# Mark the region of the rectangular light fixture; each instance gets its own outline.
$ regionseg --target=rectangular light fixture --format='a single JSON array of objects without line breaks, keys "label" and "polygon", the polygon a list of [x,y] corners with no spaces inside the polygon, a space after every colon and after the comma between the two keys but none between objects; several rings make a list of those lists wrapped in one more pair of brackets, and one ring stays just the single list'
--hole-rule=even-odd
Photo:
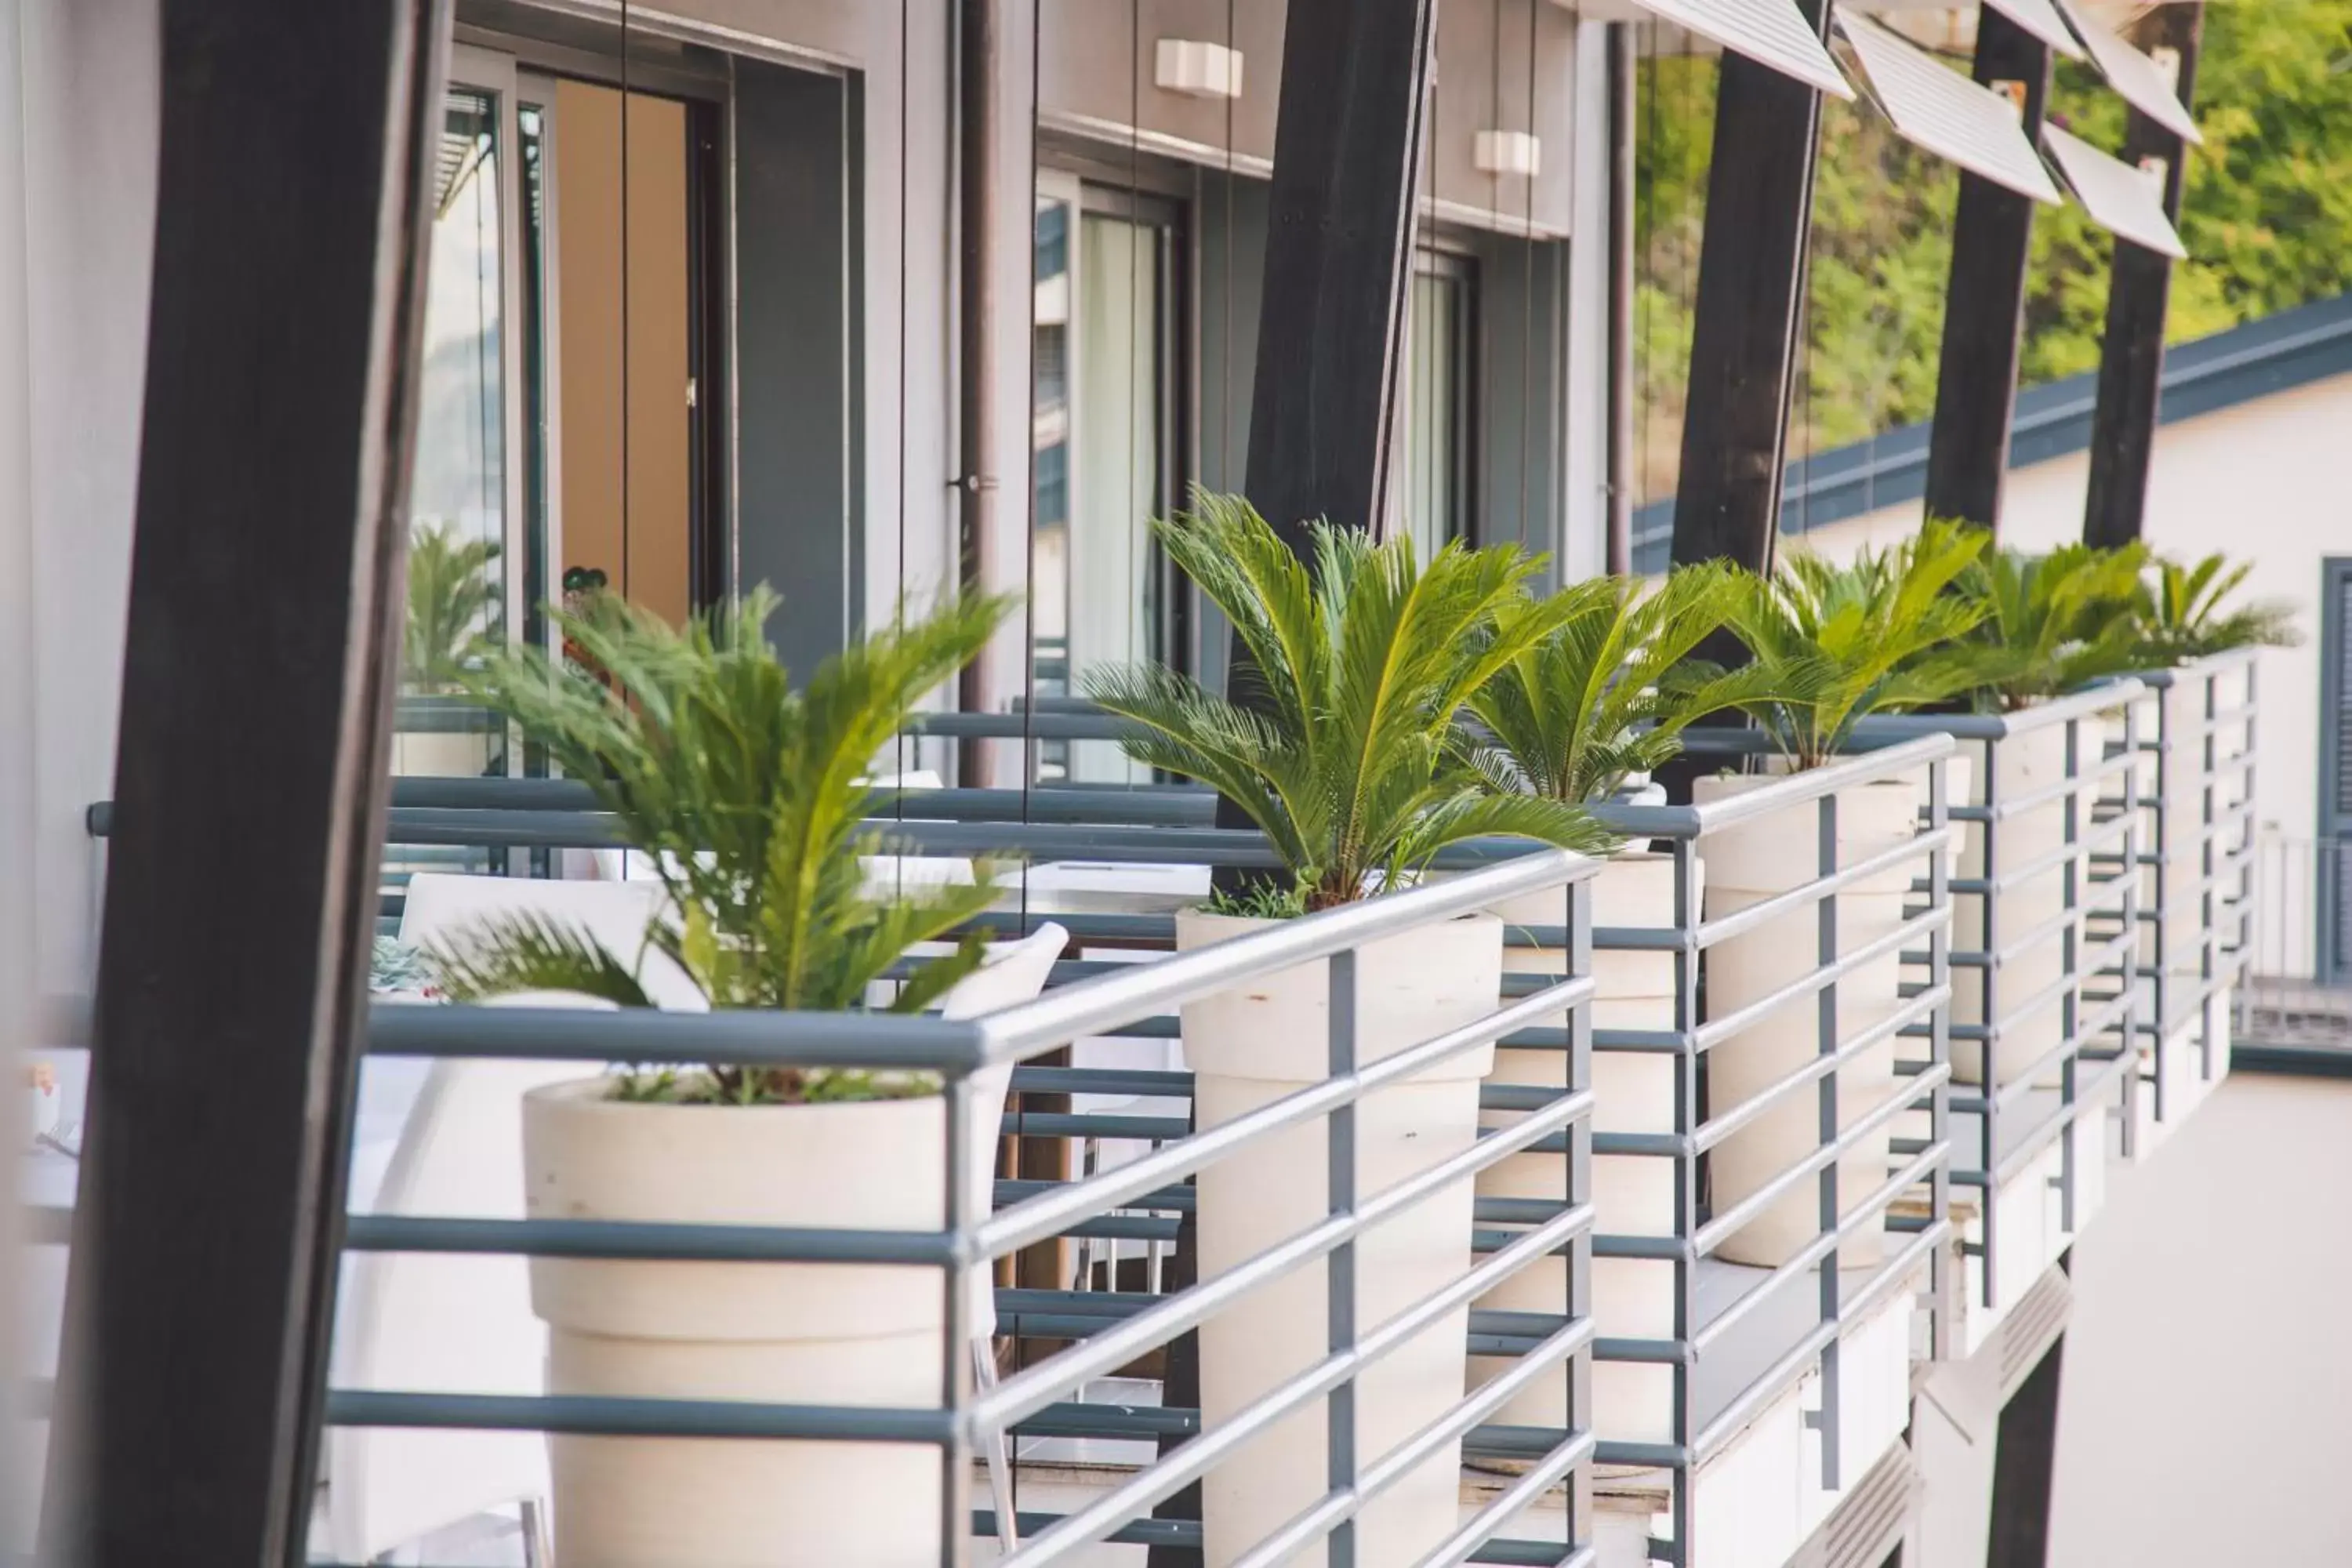
[{"label": "rectangular light fixture", "polygon": [[1161,89],[1198,98],[1229,100],[1241,98],[1244,58],[1241,52],[1211,41],[1160,38],[1156,46],[1155,83]]},{"label": "rectangular light fixture", "polygon": [[1540,171],[1542,144],[1538,137],[1522,131],[1482,130],[1475,133],[1474,165],[1484,174],[1533,178]]}]

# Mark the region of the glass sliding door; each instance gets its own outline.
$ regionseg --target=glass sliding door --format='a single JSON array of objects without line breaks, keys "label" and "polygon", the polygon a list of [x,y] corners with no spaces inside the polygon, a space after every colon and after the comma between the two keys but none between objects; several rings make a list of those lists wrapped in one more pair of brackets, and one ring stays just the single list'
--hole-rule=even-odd
[{"label": "glass sliding door", "polygon": [[1474,428],[1471,375],[1475,300],[1472,265],[1467,258],[1425,249],[1418,253],[1409,298],[1407,341],[1398,402],[1403,435],[1395,450],[1391,527],[1402,527],[1413,540],[1423,561],[1451,539],[1471,540],[1471,474]]},{"label": "glass sliding door", "polygon": [[[1149,534],[1148,521],[1172,507],[1177,448],[1177,229],[1172,206],[1040,174],[1035,233],[1034,458],[1035,523],[1032,604],[1038,697],[1045,700],[1075,694],[1085,671],[1101,666],[1155,658],[1178,662],[1181,642],[1179,592]],[[1127,783],[1147,777],[1108,742],[1041,746],[1040,777]]]},{"label": "glass sliding door", "polygon": [[515,77],[510,62],[479,50],[457,50],[436,149],[415,458],[411,487],[408,577],[393,764],[397,773],[475,777],[506,771],[504,735],[459,694],[463,674],[485,649],[503,642],[519,621],[527,584],[520,567],[519,412],[512,393],[520,322],[509,306],[518,275]]}]

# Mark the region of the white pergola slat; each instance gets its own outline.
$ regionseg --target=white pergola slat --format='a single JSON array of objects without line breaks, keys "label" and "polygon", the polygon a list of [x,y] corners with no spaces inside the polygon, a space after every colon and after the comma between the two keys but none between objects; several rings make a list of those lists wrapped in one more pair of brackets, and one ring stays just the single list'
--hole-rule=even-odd
[{"label": "white pergola slat", "polygon": [[1634,0],[1643,11],[1836,98],[1851,100],[1855,92],[1793,0]]},{"label": "white pergola slat", "polygon": [[2065,181],[2092,219],[2120,238],[2177,260],[2188,254],[2174,224],[2166,216],[2158,184],[2138,168],[2112,156],[2055,125],[2043,126],[2043,141]]},{"label": "white pergola slat", "polygon": [[2054,0],[2087,49],[2093,62],[2124,100],[2189,143],[2201,144],[2202,139],[2192,116],[2162,68],[2149,57],[2095,19],[2077,0]]},{"label": "white pergola slat", "polygon": [[1840,12],[1836,23],[1866,72],[1875,99],[1904,139],[1988,180],[2041,202],[2059,204],[2063,198],[2020,123],[2015,107],[2007,98],[1962,76],[1884,26],[1857,14]]}]

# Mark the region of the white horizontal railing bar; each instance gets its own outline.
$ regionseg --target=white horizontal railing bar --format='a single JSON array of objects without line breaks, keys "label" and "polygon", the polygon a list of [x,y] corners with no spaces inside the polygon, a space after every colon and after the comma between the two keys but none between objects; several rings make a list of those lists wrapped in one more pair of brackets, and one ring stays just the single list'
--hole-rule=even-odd
[{"label": "white horizontal railing bar", "polygon": [[[1106,1373],[1199,1322],[1242,1292],[1305,1263],[1454,1182],[1472,1175],[1591,1111],[1594,1096],[1590,1089],[1563,1096],[1556,1105],[1480,1139],[1468,1148],[1360,1201],[1348,1215],[1332,1216],[1278,1247],[1173,1295],[1107,1331],[1019,1373],[982,1396],[974,1407],[975,1417],[1009,1426],[1091,1377]],[[1267,1258],[1281,1258],[1281,1266],[1268,1269],[1258,1267]],[[1249,1282],[1237,1289],[1227,1283],[1244,1275]],[[1360,1341],[1367,1345],[1378,1340],[1377,1332]]]},{"label": "white horizontal railing bar", "polygon": [[980,1021],[990,1063],[1023,1058],[1088,1036],[1118,1034],[1118,1026],[1271,973],[1276,973],[1459,915],[1473,914],[1510,898],[1570,885],[1599,874],[1602,862],[1561,850],[1538,850],[1489,868],[1277,924],[1202,948],[1060,989]]},{"label": "white horizontal railing bar", "polygon": [[1958,744],[1948,732],[1937,732],[1774,779],[1770,784],[1693,808],[1699,821],[1698,837],[1743,821],[1818,801],[1822,796],[1852,787],[1922,771],[1929,764],[1950,757]]},{"label": "white horizontal railing bar", "polygon": [[1591,1343],[1594,1328],[1589,1317],[1570,1321],[1520,1356],[1511,1368],[1457,1402],[1444,1415],[1417,1430],[1370,1464],[1360,1466],[1357,1480],[1349,1488],[1328,1493],[1235,1560],[1232,1568],[1270,1568],[1309,1542],[1319,1539],[1413,1468],[1484,1422],[1528,1384]]},{"label": "white horizontal railing bar", "polygon": [[1532,1018],[1552,1015],[1584,1004],[1597,985],[1591,976],[1577,976],[1521,999],[1467,1026],[1375,1061],[1349,1075],[1326,1079],[1111,1170],[1024,1201],[992,1216],[975,1228],[975,1245],[982,1257],[995,1258],[1056,1235],[1067,1226],[1190,1175],[1207,1163],[1271,1132],[1297,1125],[1461,1052],[1488,1043]]},{"label": "white horizontal railing bar", "polygon": [[2011,713],[1872,714],[1856,721],[1853,731],[1859,739],[1942,733],[1968,742],[1996,741],[2063,725],[2068,721],[2103,715],[2142,699],[2148,693],[2143,680],[2137,676],[2121,678],[2057,697]]},{"label": "white horizontal railing bar", "polygon": [[[1597,1433],[1585,1429],[1573,1434],[1531,1467],[1417,1564],[1415,1568],[1453,1568],[1465,1562],[1507,1523],[1570,1472],[1591,1458],[1598,1447]],[[1594,1561],[1595,1547],[1588,1542],[1556,1568],[1574,1568]]]},{"label": "white horizontal railing bar", "polygon": [[1702,952],[1761,925],[1780,915],[1811,907],[1864,879],[1933,852],[1941,852],[1955,841],[1958,828],[1949,824],[1940,828],[1920,827],[1916,835],[1889,848],[1737,911],[1700,922],[1694,945]]},{"label": "white horizontal railing bar", "polygon": [[1867,1313],[1891,1282],[1909,1276],[1933,1248],[1948,1239],[1948,1223],[1919,1232],[1870,1283],[1858,1289],[1851,1300],[1842,1302],[1839,1319],[1820,1324],[1762,1373],[1687,1445],[1693,1468],[1702,1464],[1753,1418],[1762,1406],[1786,1391],[1830,1342],[1840,1337],[1844,1326]]},{"label": "white horizontal railing bar", "polygon": [[[1113,1531],[1202,1473],[1232,1449],[1341,1384],[1460,1303],[1484,1292],[1487,1282],[1466,1275],[1449,1288],[1441,1305],[1417,1304],[1361,1338],[1354,1348],[1329,1354],[1184,1445],[1082,1511],[1069,1515],[1006,1561],[1007,1564],[1052,1562]],[[1531,1234],[1520,1264],[1544,1253],[1574,1226],[1590,1226],[1590,1207],[1564,1213],[1544,1229]],[[996,1428],[995,1400],[983,1397],[970,1415],[975,1444]],[[1593,1332],[1590,1319],[1578,1319],[1553,1336],[1565,1342],[1562,1357],[1588,1343]],[[1462,1426],[1465,1433],[1491,1410],[1477,1406],[1475,1397],[1454,1409],[1475,1408],[1479,1413]],[[1360,1482],[1357,1493],[1368,1497],[1390,1483]],[[1041,1372],[1066,1359],[1066,1352],[1031,1371]]]},{"label": "white horizontal railing bar", "polygon": [[1857,947],[1785,986],[1720,1018],[1711,1019],[1694,1032],[1696,1049],[1704,1051],[1737,1035],[1793,1002],[1813,995],[1874,959],[1900,951],[1906,941],[1949,927],[1952,912],[1948,904],[1931,908],[1885,934]]},{"label": "white horizontal railing bar", "polygon": [[1706,1120],[1689,1139],[1691,1153],[1705,1153],[1756,1119],[1787,1095],[1853,1060],[1858,1054],[1899,1034],[1905,1028],[1927,1018],[1950,999],[1949,984],[1927,989],[1908,999],[1892,1014],[1857,1032],[1851,1039],[1841,1043],[1834,1052],[1817,1055],[1800,1068],[1748,1099]]},{"label": "white horizontal railing bar", "polygon": [[1693,1236],[1693,1246],[1702,1255],[1712,1253],[1722,1242],[1759,1216],[1770,1204],[1793,1188],[1796,1183],[1820,1171],[1843,1155],[1882,1126],[1915,1105],[1921,1098],[1949,1081],[1951,1068],[1948,1061],[1927,1064],[1916,1076],[1898,1081],[1895,1092],[1803,1158],[1760,1186],[1758,1191],[1701,1226]]},{"label": "white horizontal railing bar", "polygon": [[1822,1232],[1721,1312],[1698,1328],[1690,1339],[1694,1354],[1703,1354],[1788,1282],[1809,1272],[1863,1229],[1883,1220],[1885,1211],[1906,1192],[1929,1177],[1951,1154],[1948,1140],[1928,1144],[1844,1215],[1834,1230]]}]

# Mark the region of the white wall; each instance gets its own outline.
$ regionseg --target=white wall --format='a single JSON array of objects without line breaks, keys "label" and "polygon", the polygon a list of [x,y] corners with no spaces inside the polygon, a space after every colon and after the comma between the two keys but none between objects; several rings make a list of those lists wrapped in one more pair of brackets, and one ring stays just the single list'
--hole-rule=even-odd
[{"label": "white wall", "polygon": [[2317,1565],[2352,1563],[2352,1496],[2342,1473],[2352,1447],[2352,1343],[2344,1305],[2352,1295],[2352,1082],[2240,1075],[2228,1080],[2197,1116],[2146,1165],[2123,1173],[2102,1215],[2074,1251],[2075,1303],[2062,1373],[2051,1562],[2054,1568],[2195,1568],[2228,1564]]},{"label": "white wall", "polygon": [[[21,58],[14,90],[21,109],[23,170],[21,290],[29,397],[15,431],[26,454],[15,512],[0,499],[1,557],[27,573],[32,635],[29,730],[0,736],[0,748],[26,747],[33,759],[32,864],[6,874],[29,880],[36,941],[33,982],[41,996],[86,993],[94,962],[101,858],[82,826],[84,807],[110,791],[141,416],[156,174],[158,45],[156,0],[17,0]],[[0,422],[11,413],[0,393]]]},{"label": "white wall", "polygon": [[[2145,536],[2158,552],[2191,559],[2217,550],[2254,565],[2242,594],[2293,604],[2305,641],[2299,648],[2270,650],[2261,658],[2257,777],[2259,827],[2264,835],[2306,842],[2317,835],[2321,561],[2328,555],[2352,555],[2352,489],[2343,476],[2352,417],[2352,376],[2344,374],[2159,427],[2151,476]],[[2000,527],[2003,542],[2037,549],[2081,537],[2089,453],[2079,452],[2013,471],[2009,477]],[[2258,889],[2257,953],[2288,963],[2307,960],[2312,915],[2307,879],[2296,876]],[[1865,542],[1885,544],[1917,529],[1923,508],[1915,500],[1815,530],[1785,542],[1841,557]],[[2264,881],[2277,862],[2265,856]]]}]

